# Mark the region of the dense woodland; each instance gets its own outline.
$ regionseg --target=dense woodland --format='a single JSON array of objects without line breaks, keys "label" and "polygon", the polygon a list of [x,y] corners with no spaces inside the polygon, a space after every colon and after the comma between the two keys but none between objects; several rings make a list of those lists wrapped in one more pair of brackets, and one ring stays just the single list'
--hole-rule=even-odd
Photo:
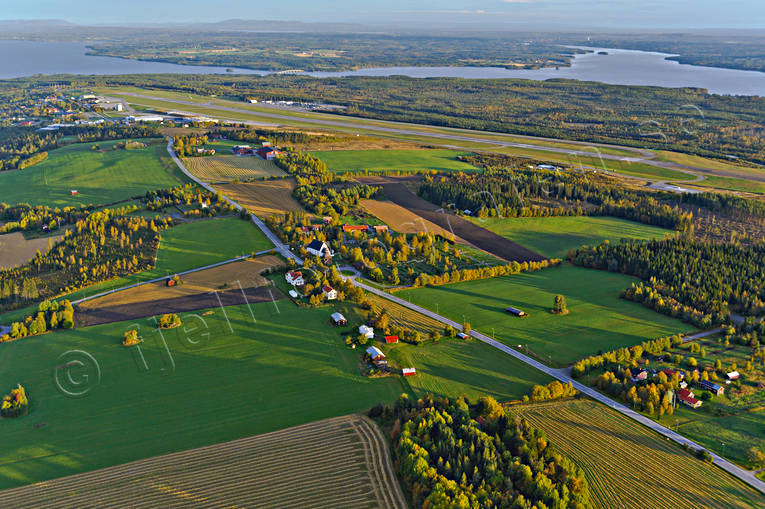
[{"label": "dense woodland", "polygon": [[[728,160],[729,155],[741,160],[765,164],[765,98],[753,96],[733,96],[711,95],[699,89],[623,86],[555,79],[542,82],[528,80],[492,79],[475,80],[447,78],[368,77],[318,78],[299,76],[272,75],[260,77],[197,75],[138,75],[106,77],[59,77],[55,79],[77,86],[112,85],[137,86],[197,94],[223,96],[243,100],[249,98],[319,102],[346,106],[348,115],[436,125],[586,141],[612,143],[685,152]],[[26,78],[47,85],[49,78]]]},{"label": "dense woodland", "polygon": [[411,497],[413,507],[441,508],[454,507],[575,508],[591,507],[589,488],[583,472],[570,461],[557,452],[542,432],[534,428],[524,419],[511,417],[492,397],[481,398],[472,408],[464,397],[453,401],[444,398],[434,399],[431,395],[414,402],[404,393],[392,408],[374,408],[370,414],[392,424],[390,435],[394,443],[395,465]]},{"label": "dense woodland", "polygon": [[127,275],[153,266],[161,230],[171,225],[170,220],[149,220],[139,217],[115,216],[113,211],[107,209],[89,215],[77,221],[73,227],[65,232],[64,239],[46,253],[39,253],[25,266],[0,271],[0,310],[20,307],[28,303],[52,297],[119,276]]},{"label": "dense woodland", "polygon": [[688,318],[685,307],[697,309],[703,316],[699,325],[707,325],[727,321],[731,310],[746,315],[762,315],[765,311],[765,245],[759,244],[743,246],[737,244],[704,242],[684,236],[648,241],[628,241],[617,244],[604,243],[595,247],[584,247],[569,254],[569,260],[578,265],[598,269],[620,272],[641,278],[645,282],[625,291],[625,297],[643,303],[672,316]]},{"label": "dense woodland", "polygon": [[689,231],[693,228],[692,214],[658,200],[663,194],[636,191],[612,184],[597,176],[574,171],[533,170],[517,168],[512,170],[506,169],[491,169],[480,173],[430,177],[419,187],[418,194],[427,200],[442,207],[460,211],[469,210],[480,217],[517,217],[591,215],[601,215],[617,217],[682,231]]}]

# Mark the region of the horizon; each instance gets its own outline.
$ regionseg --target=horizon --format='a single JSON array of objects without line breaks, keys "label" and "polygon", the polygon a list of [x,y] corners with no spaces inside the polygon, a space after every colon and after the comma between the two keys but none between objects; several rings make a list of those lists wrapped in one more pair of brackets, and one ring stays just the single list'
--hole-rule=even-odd
[{"label": "horizon", "polygon": [[[682,0],[668,4],[659,0],[651,0],[638,6],[623,0],[608,2],[600,0],[575,1],[569,0],[448,0],[438,3],[431,0],[420,2],[416,9],[402,0],[393,0],[384,8],[362,6],[342,0],[335,0],[318,5],[306,0],[293,0],[287,3],[282,2],[262,1],[255,6],[240,0],[224,0],[213,5],[196,0],[189,2],[171,0],[160,3],[138,0],[134,1],[129,12],[115,12],[91,0],[74,0],[65,4],[48,0],[34,0],[21,4],[6,5],[0,17],[0,22],[28,23],[46,21],[61,21],[81,26],[113,26],[211,24],[235,20],[248,22],[313,23],[342,25],[355,24],[370,28],[403,29],[422,29],[423,22],[439,28],[503,30],[527,25],[529,31],[541,29],[599,31],[622,29],[650,31],[683,30],[754,30],[765,28],[765,5],[753,0],[741,0],[723,5],[709,0]],[[290,12],[292,20],[281,20],[279,14]]]}]

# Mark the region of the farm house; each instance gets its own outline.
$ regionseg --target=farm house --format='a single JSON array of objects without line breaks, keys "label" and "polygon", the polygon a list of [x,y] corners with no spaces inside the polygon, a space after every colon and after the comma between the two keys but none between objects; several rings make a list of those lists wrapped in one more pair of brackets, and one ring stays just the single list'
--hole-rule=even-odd
[{"label": "farm house", "polygon": [[369,354],[372,361],[380,361],[385,360],[385,356],[381,350],[374,346],[370,346],[372,347],[367,348],[366,353]]},{"label": "farm house", "polygon": [[302,273],[300,271],[296,271],[292,270],[293,271],[288,271],[285,275],[286,282],[294,286],[302,286],[305,284]]},{"label": "farm house", "polygon": [[326,243],[318,240],[314,240],[306,246],[306,251],[315,256],[321,256],[319,257],[327,256],[331,254],[329,247]]},{"label": "farm house", "polygon": [[337,299],[337,291],[333,288],[330,286],[323,286],[322,289],[323,294],[326,300],[333,300]]},{"label": "farm house", "polygon": [[360,335],[364,336],[368,339],[373,339],[374,337],[374,330],[373,328],[366,325],[360,325],[358,329]]},{"label": "farm house", "polygon": [[331,315],[331,318],[334,325],[339,326],[343,326],[347,324],[347,321],[345,317],[341,313],[337,312],[336,312]]},{"label": "farm house", "polygon": [[685,405],[695,409],[702,406],[702,402],[694,397],[693,392],[686,389],[678,389],[677,394],[678,399]]}]

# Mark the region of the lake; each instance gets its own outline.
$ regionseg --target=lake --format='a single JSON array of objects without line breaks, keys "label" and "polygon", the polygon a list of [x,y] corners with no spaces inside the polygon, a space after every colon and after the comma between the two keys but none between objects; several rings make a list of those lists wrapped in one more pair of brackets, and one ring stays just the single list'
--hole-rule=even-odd
[{"label": "lake", "polygon": [[[665,58],[670,54],[617,49],[587,48],[596,52],[576,55],[570,67],[518,70],[493,67],[405,67],[371,68],[354,71],[305,73],[317,77],[360,76],[379,76],[402,75],[421,78],[438,77],[456,77],[478,79],[510,78],[540,80],[562,78],[625,85],[649,85],[667,87],[702,87],[712,93],[732,95],[752,95],[765,96],[765,73],[761,72],[686,65]],[[226,74],[226,67],[191,66],[86,55],[87,47],[81,43],[58,43],[14,40],[0,42],[0,78],[10,78],[41,74],[145,74],[149,73]],[[234,68],[237,74],[263,75],[269,72]],[[596,51],[605,51],[605,56]]]}]

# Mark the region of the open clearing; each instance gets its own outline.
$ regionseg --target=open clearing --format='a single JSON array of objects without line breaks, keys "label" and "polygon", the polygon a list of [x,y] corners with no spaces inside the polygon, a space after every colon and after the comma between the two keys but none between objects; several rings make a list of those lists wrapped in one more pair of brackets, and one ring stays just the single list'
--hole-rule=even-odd
[{"label": "open clearing", "polygon": [[[45,161],[26,169],[0,173],[0,201],[11,204],[25,203],[55,206],[79,206],[91,204],[106,204],[145,194],[149,190],[173,187],[188,181],[169,157],[162,140],[145,140],[147,148],[103,150],[116,145],[118,141],[73,144],[50,151],[49,156]],[[98,144],[102,150],[94,151],[90,146]],[[71,190],[77,190],[79,194],[72,196]]]},{"label": "open clearing", "polygon": [[[625,346],[632,346],[643,341],[677,333],[685,333],[695,330],[689,325],[637,304],[619,298],[620,291],[630,285],[635,279],[619,274],[565,265],[516,275],[395,292],[397,296],[448,317],[459,323],[466,321],[474,328],[488,335],[496,334],[496,339],[510,346],[521,345],[543,362],[560,366],[569,364],[585,356]],[[562,294],[566,299],[570,313],[566,315],[555,315],[550,312],[555,294]],[[506,306],[513,306],[527,312],[529,317],[519,318],[505,312]]]},{"label": "open clearing", "polygon": [[233,305],[277,300],[283,297],[278,290],[265,291],[261,288],[270,284],[269,280],[259,274],[266,269],[283,266],[281,259],[275,256],[266,256],[253,259],[248,259],[189,274],[183,277],[181,285],[169,287],[163,282],[151,283],[88,301],[78,305],[76,316],[77,326],[87,326],[152,316],[163,313],[192,311],[217,306],[220,298],[220,305]]},{"label": "open clearing", "polygon": [[509,407],[512,411],[525,417],[534,426],[544,431],[555,448],[575,462],[586,474],[596,507],[617,508],[634,507],[636,501],[647,509],[682,508],[695,509],[701,507],[726,509],[762,507],[762,496],[713,465],[702,462],[672,443],[639,424],[604,406],[589,400],[566,401]]},{"label": "open clearing", "polygon": [[543,256],[454,214],[444,212],[441,208],[415,195],[403,184],[392,179],[372,179],[368,183],[375,185],[382,185],[386,197],[391,201],[428,221],[436,224],[467,242],[502,259],[509,261],[539,261],[545,259]]},{"label": "open clearing", "polygon": [[25,239],[22,232],[14,232],[0,235],[0,268],[11,268],[25,264],[34,257],[37,251],[44,253],[53,245],[63,238],[63,235],[54,236],[42,238]]},{"label": "open clearing", "polygon": [[217,155],[206,157],[191,157],[183,159],[184,164],[191,173],[203,180],[209,182],[215,182],[230,181],[236,179],[257,179],[266,177],[281,176],[286,175],[273,161],[268,161],[256,156]]},{"label": "open clearing", "polygon": [[[3,420],[4,447],[0,449],[0,488],[8,488],[264,433],[318,420],[364,411],[378,402],[391,403],[405,388],[399,377],[376,379],[362,378],[358,365],[360,352],[349,349],[342,339],[352,329],[331,327],[328,316],[336,309],[352,320],[360,319],[347,304],[302,310],[290,303],[283,301],[213,309],[213,314],[180,315],[184,326],[156,333],[153,320],[146,319],[55,332],[1,345],[0,386],[9,387],[22,382],[32,400],[29,415],[16,420]],[[125,348],[120,344],[124,331],[137,326],[144,341],[139,347]]]},{"label": "open clearing", "polygon": [[249,211],[262,219],[275,214],[282,214],[292,211],[305,211],[302,207],[292,196],[292,192],[296,185],[294,179],[280,179],[249,183],[226,184],[215,187],[224,194],[244,207]]},{"label": "open clearing", "polygon": [[544,255],[553,258],[564,258],[569,250],[588,245],[597,245],[606,240],[614,244],[622,239],[633,239],[646,240],[663,237],[674,232],[658,227],[611,217],[586,216],[574,217],[564,216],[562,217],[515,218],[504,219],[494,218],[481,219],[477,218],[470,219],[476,224]]},{"label": "open clearing", "polygon": [[314,151],[310,153],[321,159],[331,171],[371,172],[386,171],[399,171],[404,173],[416,171],[475,171],[479,170],[474,166],[458,160],[457,157],[465,152],[443,149],[422,149],[418,150],[358,150]]},{"label": "open clearing", "polygon": [[399,205],[390,201],[370,200],[361,200],[360,204],[363,209],[370,214],[376,217],[389,226],[389,228],[399,233],[405,233],[410,234],[417,233],[432,232],[447,238],[453,238],[454,236],[451,232],[429,221]]},{"label": "open clearing", "polygon": [[32,507],[186,507],[191,506],[272,508],[328,506],[354,508],[407,508],[406,502],[395,475],[386,440],[373,422],[357,414],[329,419],[243,439],[149,459],[14,489],[2,493],[5,507],[21,508]]}]

